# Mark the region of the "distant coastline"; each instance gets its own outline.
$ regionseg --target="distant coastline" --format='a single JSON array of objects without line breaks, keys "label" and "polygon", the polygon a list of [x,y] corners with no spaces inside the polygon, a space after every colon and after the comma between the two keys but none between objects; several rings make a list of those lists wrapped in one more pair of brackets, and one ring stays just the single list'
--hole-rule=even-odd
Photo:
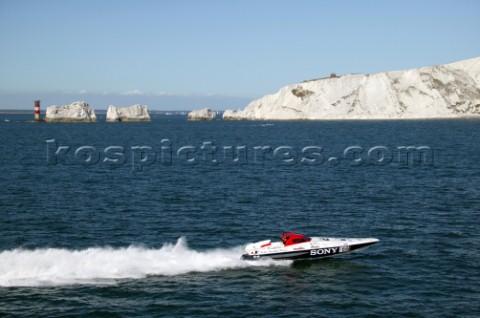
[{"label": "distant coastline", "polygon": [[[31,109],[0,109],[0,114],[5,115],[10,115],[8,114],[17,115],[25,115],[32,114],[33,117],[33,108]],[[150,114],[161,115],[186,115],[191,111],[187,110],[166,110],[164,111],[154,110],[149,111]],[[100,110],[95,110],[96,113],[102,115],[106,115],[107,111],[107,109],[102,109]],[[41,111],[41,115],[45,115],[45,111]]]}]

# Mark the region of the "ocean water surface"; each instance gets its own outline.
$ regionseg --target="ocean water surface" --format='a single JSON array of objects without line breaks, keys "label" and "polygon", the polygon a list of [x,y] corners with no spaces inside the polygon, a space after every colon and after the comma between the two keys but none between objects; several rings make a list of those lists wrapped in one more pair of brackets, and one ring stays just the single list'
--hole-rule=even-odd
[{"label": "ocean water surface", "polygon": [[[340,316],[363,317],[421,317],[444,316],[476,317],[480,311],[480,257],[477,250],[480,245],[480,120],[269,122],[233,121],[187,122],[185,116],[156,116],[151,123],[104,123],[102,117],[94,124],[31,123],[27,115],[0,116],[0,316],[49,317],[175,317],[180,316],[285,317]],[[362,252],[316,261],[272,261],[246,262],[239,259],[246,243],[280,236],[284,231],[296,231],[312,236],[377,237],[381,242]]]}]

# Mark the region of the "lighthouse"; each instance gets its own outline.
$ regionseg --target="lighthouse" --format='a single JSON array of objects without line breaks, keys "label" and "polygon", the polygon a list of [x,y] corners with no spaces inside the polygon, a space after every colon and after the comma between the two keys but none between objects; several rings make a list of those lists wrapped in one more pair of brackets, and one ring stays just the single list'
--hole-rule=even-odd
[{"label": "lighthouse", "polygon": [[38,122],[41,121],[40,118],[40,100],[35,100],[34,103],[34,121]]}]

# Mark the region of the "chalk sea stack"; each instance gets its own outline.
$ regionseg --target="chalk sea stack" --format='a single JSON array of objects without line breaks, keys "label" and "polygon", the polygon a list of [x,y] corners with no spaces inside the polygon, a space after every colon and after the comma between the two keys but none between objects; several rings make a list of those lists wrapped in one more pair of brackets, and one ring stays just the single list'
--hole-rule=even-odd
[{"label": "chalk sea stack", "polygon": [[151,119],[148,112],[147,106],[137,104],[128,107],[122,108],[116,107],[112,105],[109,106],[106,116],[106,122],[117,122],[124,121],[131,122],[150,121]]},{"label": "chalk sea stack", "polygon": [[188,115],[188,120],[194,121],[209,120],[214,120],[216,117],[216,112],[208,108],[204,108],[206,109],[195,110],[191,111]]},{"label": "chalk sea stack", "polygon": [[48,122],[95,122],[97,121],[94,109],[87,103],[83,101],[79,101],[73,103],[69,105],[57,106],[58,105],[49,106],[46,111],[45,121]]}]

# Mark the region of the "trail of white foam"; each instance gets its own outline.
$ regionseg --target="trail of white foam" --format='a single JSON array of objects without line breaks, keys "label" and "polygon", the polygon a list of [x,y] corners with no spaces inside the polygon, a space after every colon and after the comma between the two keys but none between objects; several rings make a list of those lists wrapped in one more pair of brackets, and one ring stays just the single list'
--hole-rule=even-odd
[{"label": "trail of white foam", "polygon": [[70,284],[103,284],[114,283],[116,279],[129,278],[142,278],[148,275],[163,275],[168,276],[185,274],[191,272],[205,272],[256,266],[284,266],[289,265],[290,261],[276,261],[270,260],[248,261],[239,260],[243,250],[242,246],[228,249],[218,249],[203,251],[196,251],[188,248],[186,238],[179,238],[176,244],[166,244],[159,249],[150,249],[133,246],[125,248],[90,248],[83,250],[73,250],[52,248],[38,249],[33,250],[17,249],[0,252],[0,286],[4,287],[17,286],[52,286]]}]

